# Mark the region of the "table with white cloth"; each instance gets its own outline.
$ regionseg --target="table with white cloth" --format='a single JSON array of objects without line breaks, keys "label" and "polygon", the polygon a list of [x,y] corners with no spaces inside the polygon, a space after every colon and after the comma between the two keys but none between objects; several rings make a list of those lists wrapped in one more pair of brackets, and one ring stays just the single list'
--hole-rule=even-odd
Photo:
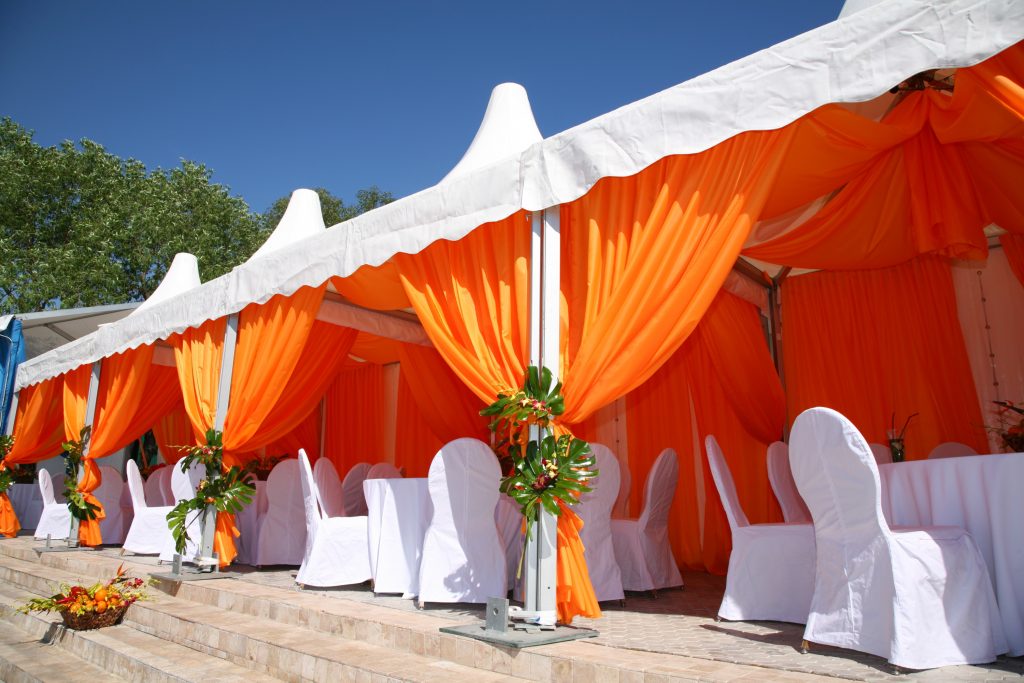
[{"label": "table with white cloth", "polygon": [[36,529],[43,507],[42,498],[38,483],[15,483],[8,489],[8,497],[17,516],[22,529],[31,530]]},{"label": "table with white cloth", "polygon": [[898,526],[956,526],[966,529],[974,539],[988,567],[1012,657],[1024,655],[1024,491],[1024,454],[1018,453],[925,460],[888,464],[878,467],[883,489],[883,505],[890,524]]},{"label": "table with white cloth", "polygon": [[259,517],[266,512],[268,504],[266,497],[266,481],[255,481],[255,487],[256,491],[250,504],[246,505],[240,512],[236,514],[235,525],[241,534],[235,540],[237,554],[235,561],[242,564],[253,564],[257,555],[257,547],[259,527]]},{"label": "table with white cloth", "polygon": [[[363,482],[364,493],[368,509],[368,539],[371,575],[374,580],[374,591],[378,593],[399,593],[408,598],[419,595],[419,571],[425,535],[433,513],[427,478],[390,478],[386,479],[368,479]],[[508,518],[520,516],[516,506],[498,504],[495,509],[496,531],[516,526],[517,522]]]}]

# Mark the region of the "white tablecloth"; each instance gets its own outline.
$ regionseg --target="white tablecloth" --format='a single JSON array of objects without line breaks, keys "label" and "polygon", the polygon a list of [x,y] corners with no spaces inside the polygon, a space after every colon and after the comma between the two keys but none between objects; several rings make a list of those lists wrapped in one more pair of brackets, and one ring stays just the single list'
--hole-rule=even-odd
[{"label": "white tablecloth", "polygon": [[256,557],[259,525],[259,517],[267,511],[266,486],[266,481],[255,481],[256,493],[251,503],[245,507],[236,516],[235,524],[241,534],[235,540],[237,555],[235,561],[242,564],[252,564]]},{"label": "white tablecloth", "polygon": [[38,523],[43,507],[40,489],[38,483],[14,483],[8,491],[8,495],[23,530],[34,530]]},{"label": "white tablecloth", "polygon": [[905,526],[958,526],[966,529],[975,540],[989,569],[1011,653],[1015,657],[1024,654],[1024,454],[996,454],[887,464],[879,467],[883,488],[883,501],[890,524]]}]

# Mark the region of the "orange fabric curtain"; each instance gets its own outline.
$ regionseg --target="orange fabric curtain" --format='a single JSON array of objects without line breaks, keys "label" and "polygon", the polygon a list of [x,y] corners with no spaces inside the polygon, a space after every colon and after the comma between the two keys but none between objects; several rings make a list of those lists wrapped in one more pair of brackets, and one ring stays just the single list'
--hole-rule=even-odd
[{"label": "orange fabric curtain", "polygon": [[[0,535],[9,538],[15,537],[20,530],[21,526],[7,493],[4,492],[0,494]],[[6,465],[0,463],[0,470],[6,469]]]},{"label": "orange fabric curtain", "polygon": [[195,434],[203,435],[214,425],[223,342],[226,325],[226,317],[206,322],[196,328],[190,328],[170,339],[175,352],[175,360],[185,411],[191,421]]},{"label": "orange fabric curtain", "polygon": [[778,215],[835,190],[821,210],[794,229],[743,251],[745,255],[769,262],[809,268],[858,269],[892,266],[929,252],[964,259],[983,259],[988,250],[983,228],[992,221],[1012,232],[1024,233],[1024,214],[1017,199],[1024,176],[1024,90],[1024,44],[1019,44],[975,67],[958,70],[953,96],[931,90],[909,93],[878,123],[844,111],[833,105],[814,111],[793,124],[794,144],[766,208],[765,217]]},{"label": "orange fabric curtain", "polygon": [[1021,284],[1024,285],[1024,236],[1007,234],[1000,237],[1000,241],[1008,262],[1013,273]]},{"label": "orange fabric curtain", "polygon": [[284,454],[290,457],[298,457],[298,449],[303,449],[314,463],[321,454],[321,437],[322,417],[320,405],[314,405],[311,411],[288,433],[266,446],[265,450],[268,455],[279,455]]},{"label": "orange fabric curtain", "polygon": [[[117,451],[138,438],[153,427],[165,415],[181,404],[180,388],[175,368],[153,365],[147,373],[148,377],[140,394],[134,411],[125,403],[121,420],[115,425],[112,421],[117,413],[113,413],[110,418],[105,417],[97,423],[102,429],[98,437],[102,439],[97,446],[95,442],[90,449],[90,457],[101,457]],[[97,410],[104,406],[101,380],[101,392]],[[184,445],[186,441],[179,441],[178,445]],[[122,419],[129,415],[131,419]],[[109,398],[106,403],[111,404]]]},{"label": "orange fabric curtain", "polygon": [[562,208],[563,259],[562,284],[568,315],[563,323],[562,356],[566,405],[565,422],[577,422],[643,383],[662,365],[692,332],[721,287],[765,201],[793,133],[789,130],[741,134],[700,154],[665,158],[633,177],[602,179],[586,196]]},{"label": "orange fabric curtain", "polygon": [[[91,375],[91,365],[85,365],[67,373],[65,377],[63,397],[63,409],[65,436],[67,440],[78,440],[85,423],[87,408],[88,391]],[[100,521],[106,517],[101,502],[92,494],[101,482],[101,474],[91,454],[83,457],[81,474],[76,489],[82,496],[85,503],[97,506],[94,519],[82,519],[79,524],[79,541],[82,545],[91,547],[102,544]]]},{"label": "orange fabric curtain", "polygon": [[920,414],[909,426],[906,437],[908,459],[925,458],[933,447],[944,441],[959,441],[985,453],[986,435],[958,318],[949,265],[940,257],[923,257],[894,268],[868,271],[822,272],[787,278],[782,289],[785,342],[783,346],[790,419],[809,407],[828,406],[846,415],[871,442],[886,443],[894,412],[898,429],[910,413]]},{"label": "orange fabric curtain", "polygon": [[410,303],[395,265],[391,260],[379,266],[364,265],[349,277],[344,278],[336,277],[331,280],[334,289],[345,298],[360,306],[377,310],[394,310],[408,308]]},{"label": "orange fabric curtain", "polygon": [[180,450],[180,446],[187,446],[201,442],[179,397],[174,407],[153,423],[152,428],[156,442],[165,462],[171,465],[178,462],[184,455]]},{"label": "orange fabric curtain", "polygon": [[435,350],[429,347],[402,343],[399,350],[401,374],[433,434],[443,443],[464,437],[471,437],[487,442],[490,434],[487,425],[487,419],[479,414],[486,405],[463,384]]},{"label": "orange fabric curtain", "polygon": [[433,458],[445,443],[436,434],[421,410],[420,404],[410,387],[403,367],[399,375],[399,385],[397,401],[396,435],[395,446],[395,466],[406,468],[406,477],[426,477]]},{"label": "orange fabric curtain", "polygon": [[62,408],[64,377],[60,376],[24,388],[20,391],[14,426],[15,445],[4,461],[10,465],[37,462],[58,455],[64,438],[63,412]]},{"label": "orange fabric curtain", "polygon": [[371,363],[359,363],[342,369],[328,388],[326,393],[325,442],[324,455],[330,459],[343,478],[350,467],[359,462],[377,463],[383,461],[385,439],[383,413],[385,404],[382,367]]}]

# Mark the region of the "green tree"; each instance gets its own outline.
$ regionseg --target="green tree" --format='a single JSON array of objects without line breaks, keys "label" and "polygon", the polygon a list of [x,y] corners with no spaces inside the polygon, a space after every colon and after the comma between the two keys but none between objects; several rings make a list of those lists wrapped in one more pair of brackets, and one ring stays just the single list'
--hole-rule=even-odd
[{"label": "green tree", "polygon": [[228,188],[211,182],[211,172],[203,165],[185,161],[177,168],[149,170],[135,159],[121,160],[93,141],[83,140],[77,145],[69,141],[50,148],[35,144],[32,133],[6,117],[0,120],[0,313],[106,304],[145,299],[160,282],[175,253],[188,250],[198,257],[203,280],[221,275],[245,260],[262,241],[259,216],[251,212],[243,199],[230,196]]},{"label": "green tree", "polygon": [[[325,225],[329,227],[348,220],[356,216],[394,201],[392,194],[374,185],[368,188],[357,191],[355,203],[347,206],[344,201],[323,187],[314,188],[320,199]],[[262,228],[267,236],[276,227],[284,213],[291,195],[277,199],[262,215]]]}]

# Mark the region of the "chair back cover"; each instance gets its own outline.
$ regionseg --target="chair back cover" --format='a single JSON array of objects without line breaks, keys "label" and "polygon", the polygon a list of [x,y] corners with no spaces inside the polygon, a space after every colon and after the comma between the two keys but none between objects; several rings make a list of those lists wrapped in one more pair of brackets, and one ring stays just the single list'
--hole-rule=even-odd
[{"label": "chair back cover", "polygon": [[783,514],[784,522],[789,523],[808,523],[812,520],[810,514],[796,487],[789,462],[789,448],[787,444],[779,440],[769,445],[767,452],[767,470],[770,483]]},{"label": "chair back cover", "polygon": [[936,459],[977,455],[977,452],[971,447],[965,444],[958,442],[945,442],[936,446],[928,455],[928,459]]},{"label": "chair back cover", "polygon": [[38,473],[38,481],[42,500],[44,505],[54,504],[56,501],[54,496],[52,479],[49,472],[44,469],[40,469]]},{"label": "chair back cover", "polygon": [[305,557],[309,557],[322,516],[320,511],[319,498],[316,485],[306,452],[300,448],[298,452],[298,458],[300,466],[300,481],[303,499],[306,524],[306,530]]},{"label": "chair back cover", "polygon": [[144,480],[143,489],[148,506],[157,507],[168,505],[164,498],[163,488],[163,475],[170,475],[169,467],[173,467],[173,465],[160,468],[152,472],[147,479]]},{"label": "chair back cover", "polygon": [[629,503],[631,495],[632,483],[631,473],[628,466],[624,468],[620,466],[619,470],[620,478],[619,492],[615,501],[612,512],[613,517],[618,518],[627,518],[629,510]]},{"label": "chair back cover", "polygon": [[678,481],[678,458],[673,448],[665,448],[658,457],[651,469],[646,482],[644,508],[639,519],[639,525],[642,530],[667,528],[669,515]]},{"label": "chair back cover", "polygon": [[121,502],[124,487],[124,483],[119,472],[112,467],[104,465],[99,467],[101,478],[101,484],[95,489],[94,494],[101,504],[104,510],[105,516],[100,522],[101,535],[104,543],[119,544],[123,542],[125,530]]},{"label": "chair back cover", "polygon": [[363,482],[367,477],[371,467],[369,463],[361,462],[353,466],[346,475],[341,485],[343,508],[343,516],[364,516],[368,514],[363,487]]},{"label": "chair back cover", "polygon": [[135,460],[127,460],[126,465],[126,478],[128,487],[131,497],[133,509],[138,510],[143,509],[148,507],[145,497],[145,490],[142,478]]},{"label": "chair back cover", "polygon": [[611,514],[619,494],[620,480],[619,462],[607,446],[596,444],[590,444],[599,475],[588,482],[592,490],[582,494],[574,510],[584,522],[581,537],[584,545],[587,568],[598,600],[623,599],[621,572],[616,560],[612,541]]},{"label": "chair back cover", "polygon": [[446,444],[432,461],[428,476],[428,488],[434,512],[425,536],[420,573],[420,598],[422,602],[486,602],[488,597],[506,595],[506,564],[502,546],[499,540],[494,516],[499,494],[500,466],[491,448],[477,439],[461,438]]},{"label": "chair back cover", "polygon": [[795,420],[790,439],[791,468],[798,489],[812,515],[815,533],[817,569],[812,613],[828,614],[832,623],[859,625],[864,615],[877,615],[878,628],[863,631],[861,644],[868,651],[884,651],[892,640],[893,574],[890,549],[891,533],[883,517],[880,480],[872,448],[849,420],[834,410],[819,407],[806,410]]},{"label": "chair back cover", "polygon": [[383,462],[372,465],[369,469],[365,478],[370,479],[403,478],[401,473],[392,463]]},{"label": "chair back cover", "polygon": [[327,457],[319,457],[313,467],[313,475],[316,486],[316,496],[324,517],[337,517],[344,516],[344,506],[341,480],[333,463]]},{"label": "chair back cover", "polygon": [[257,549],[257,565],[279,564],[301,565],[306,547],[306,513],[298,459],[287,459],[274,466],[266,482],[266,495],[268,508],[261,524]]},{"label": "chair back cover", "polygon": [[176,505],[179,502],[193,498],[199,483],[206,475],[205,465],[201,463],[194,463],[185,473],[181,468],[181,463],[177,463],[167,468],[161,469],[171,469],[170,484],[173,495],[172,504]]},{"label": "chair back cover", "polygon": [[726,514],[731,530],[749,526],[749,522],[741,506],[730,469],[714,435],[707,435],[705,442],[709,465],[721,502]]},{"label": "chair back cover", "polygon": [[884,445],[876,443],[872,443],[868,445],[877,465],[889,464],[892,463],[892,456],[891,449]]}]

